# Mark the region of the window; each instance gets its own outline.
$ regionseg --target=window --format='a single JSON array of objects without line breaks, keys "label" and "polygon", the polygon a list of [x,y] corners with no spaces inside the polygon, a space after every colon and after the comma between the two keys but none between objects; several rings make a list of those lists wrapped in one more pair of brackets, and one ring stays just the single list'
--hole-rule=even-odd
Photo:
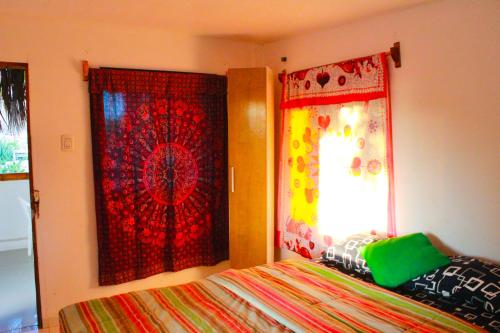
[{"label": "window", "polygon": [[278,215],[277,238],[279,245],[309,258],[319,257],[324,250],[350,235],[363,232],[385,232],[390,236],[395,234],[394,219],[392,148],[391,123],[387,64],[384,53],[308,69],[280,76],[284,84],[281,105],[283,119],[282,130],[282,145],[278,194]]}]

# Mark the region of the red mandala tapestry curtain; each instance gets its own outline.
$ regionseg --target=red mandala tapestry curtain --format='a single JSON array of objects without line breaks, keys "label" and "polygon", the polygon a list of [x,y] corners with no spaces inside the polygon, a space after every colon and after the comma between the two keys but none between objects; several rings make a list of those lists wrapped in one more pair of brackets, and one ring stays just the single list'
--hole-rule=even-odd
[{"label": "red mandala tapestry curtain", "polygon": [[227,155],[226,77],[204,74],[106,69],[91,69],[89,75],[89,85],[92,127],[95,193],[99,256],[99,285],[117,284],[166,271],[176,271],[199,265],[213,265],[228,258]]},{"label": "red mandala tapestry curtain", "polygon": [[277,241],[281,247],[287,248],[306,257],[318,257],[327,247],[351,234],[369,231],[385,231],[391,235],[395,234],[393,207],[393,175],[391,121],[387,63],[384,53],[371,56],[308,69],[281,76],[283,91],[281,107],[283,120],[279,183]]}]

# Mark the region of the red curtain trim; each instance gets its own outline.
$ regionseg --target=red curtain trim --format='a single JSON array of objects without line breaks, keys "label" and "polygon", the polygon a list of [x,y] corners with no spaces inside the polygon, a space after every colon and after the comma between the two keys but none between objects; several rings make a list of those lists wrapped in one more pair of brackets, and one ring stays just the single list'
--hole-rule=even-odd
[{"label": "red curtain trim", "polygon": [[388,236],[393,237],[397,236],[396,226],[395,219],[395,201],[394,178],[393,144],[392,127],[392,113],[390,93],[390,85],[388,72],[389,70],[387,63],[387,59],[384,57],[383,61],[383,65],[387,74],[385,77],[385,83],[387,93],[386,102],[386,125],[387,129],[386,138],[387,142],[386,142],[389,184],[388,199]]},{"label": "red curtain trim", "polygon": [[302,108],[302,107],[320,105],[327,105],[347,103],[351,102],[360,101],[368,101],[381,98],[385,98],[387,95],[385,91],[375,92],[363,94],[354,94],[342,95],[326,97],[321,97],[307,98],[288,101],[282,102],[281,106],[280,104],[281,109]]},{"label": "red curtain trim", "polygon": [[[278,192],[280,191],[282,184],[282,178],[280,174],[282,169],[282,163],[283,163],[282,159],[284,151],[284,136],[285,114],[285,109],[280,106],[281,116],[280,144],[281,142],[279,154],[280,152],[278,167]],[[281,211],[281,200],[282,199],[278,198],[277,206],[277,210],[278,214],[276,220],[276,224],[275,247],[280,247],[282,234],[278,229],[279,218],[279,214]],[[283,82],[282,89],[281,102],[282,104],[285,98],[285,94],[286,70],[281,75],[281,81]]]}]

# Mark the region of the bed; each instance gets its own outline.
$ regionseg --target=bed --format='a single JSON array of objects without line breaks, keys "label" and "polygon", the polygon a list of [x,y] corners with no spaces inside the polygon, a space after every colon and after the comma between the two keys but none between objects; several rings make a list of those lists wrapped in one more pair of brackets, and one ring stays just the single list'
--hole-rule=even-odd
[{"label": "bed", "polygon": [[67,332],[269,332],[466,332],[482,332],[482,329],[449,314],[317,263],[304,260],[288,260],[241,270],[228,270],[201,280],[183,285],[140,291],[73,304],[62,309],[59,314],[61,332]]}]

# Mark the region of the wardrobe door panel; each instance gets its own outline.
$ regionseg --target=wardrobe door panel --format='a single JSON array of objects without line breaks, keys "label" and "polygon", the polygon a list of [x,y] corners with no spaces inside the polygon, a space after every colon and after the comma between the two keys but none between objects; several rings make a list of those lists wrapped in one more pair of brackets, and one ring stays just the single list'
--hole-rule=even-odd
[{"label": "wardrobe door panel", "polygon": [[228,74],[228,117],[229,181],[230,256],[231,266],[235,268],[244,268],[266,263],[272,261],[274,218],[274,157],[273,146],[274,136],[272,82],[272,72],[266,68],[252,68],[250,69],[229,69]]}]

